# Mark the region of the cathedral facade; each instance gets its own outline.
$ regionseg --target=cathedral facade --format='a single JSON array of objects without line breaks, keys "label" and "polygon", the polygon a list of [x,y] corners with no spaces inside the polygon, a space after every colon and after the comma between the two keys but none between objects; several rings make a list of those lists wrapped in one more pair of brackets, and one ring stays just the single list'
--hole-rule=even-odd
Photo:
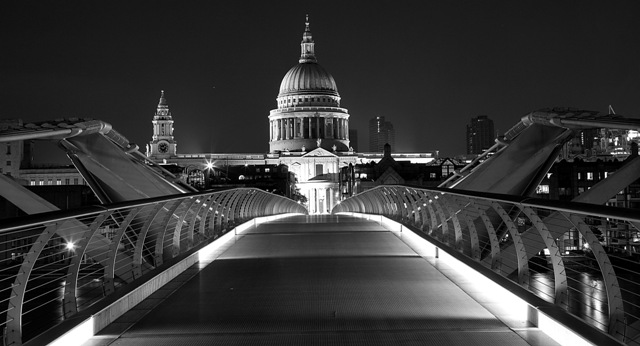
[{"label": "cathedral facade", "polygon": [[[163,91],[153,121],[153,137],[147,148],[147,158],[160,163],[174,164],[182,169],[184,177],[190,177],[195,170],[205,172],[212,169],[223,171],[225,166],[287,165],[289,171],[294,173],[296,178],[296,186],[300,193],[306,197],[306,206],[311,214],[329,214],[333,208],[348,192],[340,190],[340,172],[342,168],[359,163],[376,162],[382,158],[382,153],[357,153],[350,147],[349,134],[349,115],[347,109],[340,107],[340,97],[335,80],[317,61],[315,54],[315,47],[307,17],[301,45],[301,55],[298,61],[284,76],[276,100],[277,108],[270,111],[268,118],[269,124],[269,153],[241,154],[206,153],[200,154],[181,154],[177,152],[173,132],[173,119],[169,110],[167,101]],[[433,154],[411,154],[410,160],[433,161]]]}]

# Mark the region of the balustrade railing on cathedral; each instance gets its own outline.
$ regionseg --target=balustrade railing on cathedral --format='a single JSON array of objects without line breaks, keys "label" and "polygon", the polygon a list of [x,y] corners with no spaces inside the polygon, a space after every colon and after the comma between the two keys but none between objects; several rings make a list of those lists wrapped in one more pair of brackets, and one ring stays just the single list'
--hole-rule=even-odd
[{"label": "balustrade railing on cathedral", "polygon": [[94,305],[107,297],[116,296],[129,287],[154,275],[173,263],[212,242],[236,226],[257,217],[288,213],[307,213],[306,209],[292,200],[251,188],[241,188],[221,191],[176,195],[104,206],[91,207],[80,210],[47,213],[3,221],[0,225],[0,319],[4,331],[3,340],[7,345],[20,345],[53,326]]},{"label": "balustrade railing on cathedral", "polygon": [[530,292],[627,344],[640,344],[640,227],[640,213],[636,210],[586,204],[535,199],[525,197],[493,194],[440,188],[426,189],[403,186],[380,186],[344,200],[334,208],[333,213],[348,212],[384,215],[401,223],[452,253],[463,256],[513,281]]}]

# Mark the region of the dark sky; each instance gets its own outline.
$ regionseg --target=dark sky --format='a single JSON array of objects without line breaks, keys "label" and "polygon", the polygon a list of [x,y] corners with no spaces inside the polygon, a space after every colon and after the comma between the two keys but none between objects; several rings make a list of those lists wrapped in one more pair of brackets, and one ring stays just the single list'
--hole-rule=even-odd
[{"label": "dark sky", "polygon": [[640,4],[635,1],[370,1],[4,1],[0,21],[0,118],[21,118],[26,121],[41,121],[64,117],[83,116],[105,121],[142,148],[151,138],[151,124],[161,89],[165,90],[175,124],[178,152],[266,152],[268,148],[268,113],[275,107],[280,81],[299,58],[305,14],[309,13],[318,62],[335,77],[342,100],[341,105],[350,111],[350,127],[358,130],[360,151],[368,150],[367,123],[373,116],[384,116],[395,125],[397,152],[439,151],[444,157],[465,153],[465,126],[471,117],[483,114],[491,117],[502,134],[528,112],[545,107],[564,106],[606,112],[609,104],[621,115],[640,118]]}]

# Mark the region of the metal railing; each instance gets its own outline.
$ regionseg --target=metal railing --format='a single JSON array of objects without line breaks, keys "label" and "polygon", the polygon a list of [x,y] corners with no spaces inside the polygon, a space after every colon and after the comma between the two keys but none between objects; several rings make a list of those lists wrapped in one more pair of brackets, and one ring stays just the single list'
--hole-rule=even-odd
[{"label": "metal railing", "polygon": [[640,344],[640,211],[588,204],[555,201],[441,188],[426,189],[403,186],[379,186],[342,201],[331,213],[350,212],[384,215],[406,225],[458,253],[511,280],[541,298],[561,308],[598,329],[629,345]]},{"label": "metal railing", "polygon": [[191,253],[216,239],[238,225],[256,217],[287,213],[308,213],[304,207],[289,199],[252,188],[240,188],[221,191],[175,195],[70,211],[46,213],[3,221],[0,226],[0,319],[3,329],[3,342],[8,345],[20,345],[51,327],[69,318],[109,296],[135,284],[161,270],[171,261]]}]

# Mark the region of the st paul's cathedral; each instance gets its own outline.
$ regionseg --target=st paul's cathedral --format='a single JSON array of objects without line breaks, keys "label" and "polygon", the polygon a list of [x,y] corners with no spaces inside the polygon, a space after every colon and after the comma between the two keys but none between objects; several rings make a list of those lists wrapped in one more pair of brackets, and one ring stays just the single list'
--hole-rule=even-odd
[{"label": "st paul's cathedral", "polygon": [[[202,172],[208,168],[226,166],[272,166],[286,165],[289,171],[295,174],[296,186],[307,201],[307,206],[310,214],[328,213],[341,200],[342,194],[340,190],[339,177],[341,168],[359,163],[376,162],[382,158],[382,153],[356,153],[350,145],[349,134],[349,114],[347,109],[340,107],[340,97],[335,80],[316,60],[314,43],[307,16],[301,47],[301,53],[298,63],[287,72],[281,82],[277,99],[277,108],[270,111],[268,118],[269,124],[269,153],[243,154],[180,154],[177,150],[177,144],[173,132],[173,119],[163,91],[153,121],[153,137],[147,148],[146,156],[155,162],[182,167],[184,176],[190,176],[192,171]],[[426,162],[434,159],[430,154],[410,154],[409,160]]]}]

